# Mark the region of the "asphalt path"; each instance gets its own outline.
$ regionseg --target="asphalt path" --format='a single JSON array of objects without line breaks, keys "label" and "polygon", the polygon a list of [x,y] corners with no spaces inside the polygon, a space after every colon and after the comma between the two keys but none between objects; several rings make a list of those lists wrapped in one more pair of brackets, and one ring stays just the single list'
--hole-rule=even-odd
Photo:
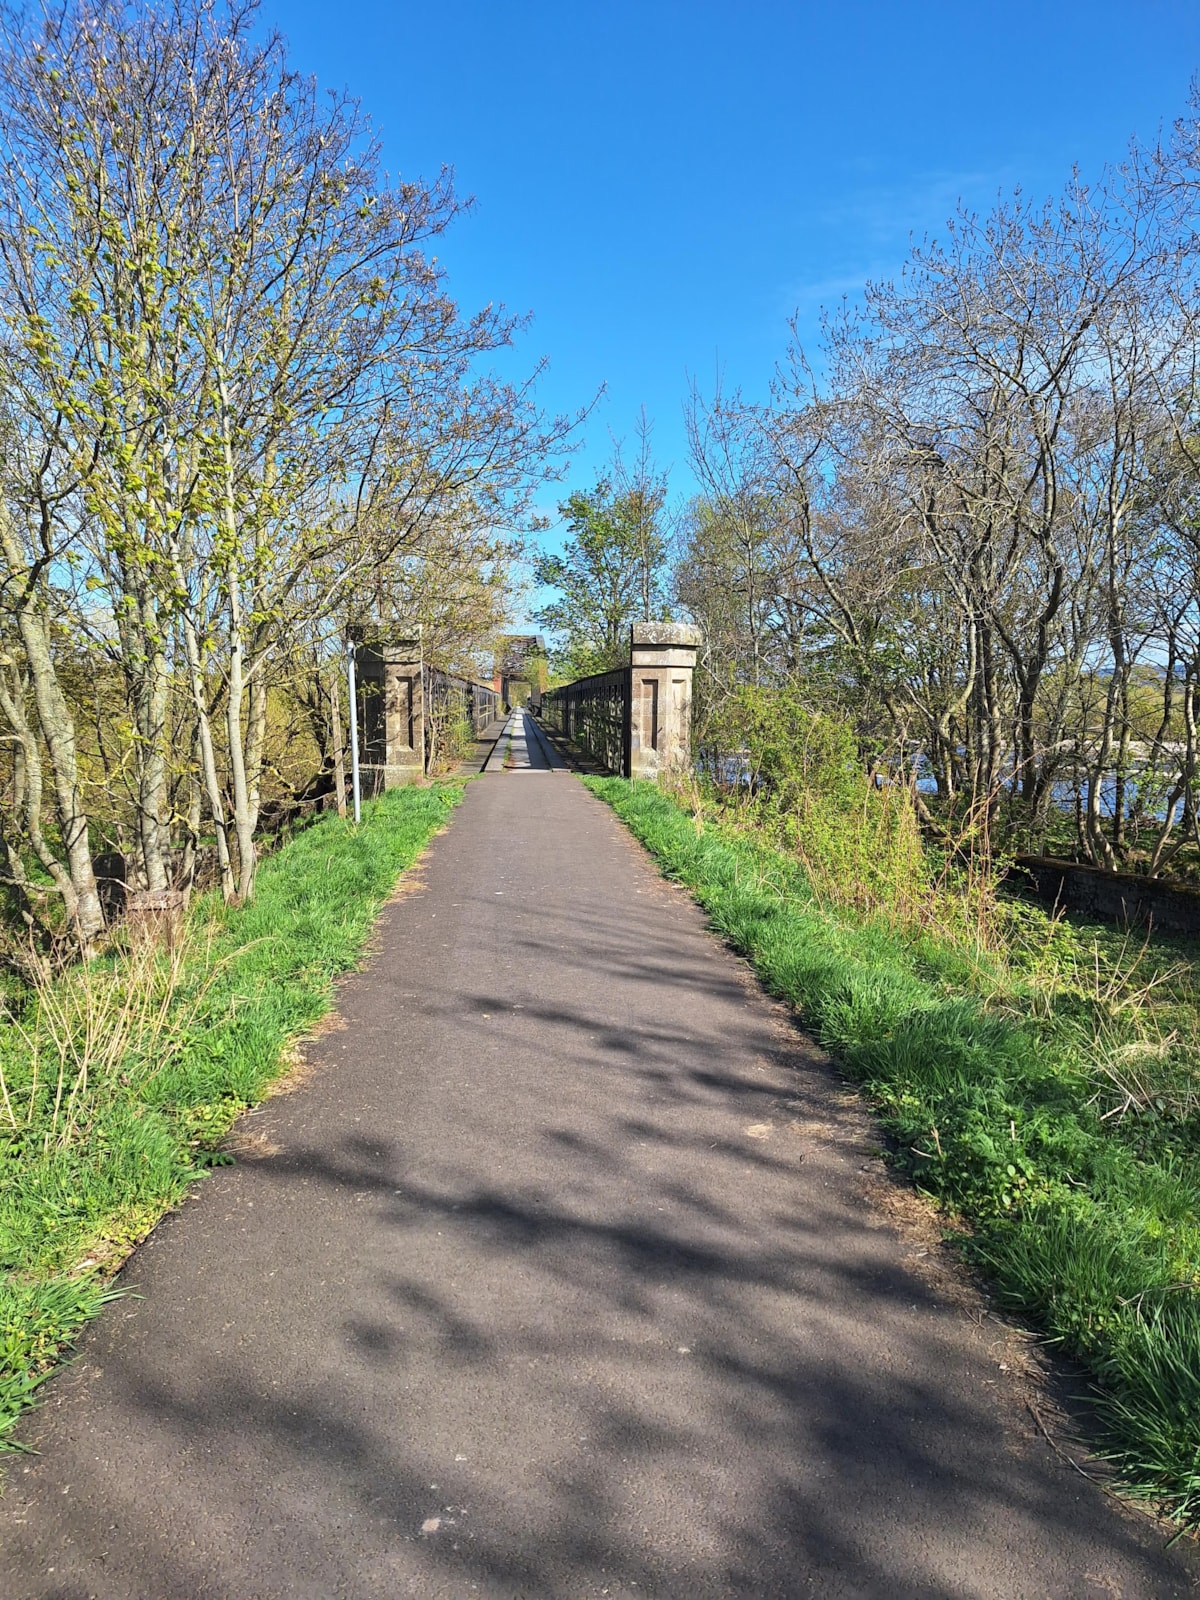
[{"label": "asphalt path", "polygon": [[509,716],[483,770],[489,773],[499,772],[554,771],[565,770],[565,763],[544,737],[533,718],[522,708],[516,708]]},{"label": "asphalt path", "polygon": [[438,1597],[847,1596],[876,1597],[1167,1597],[1192,1593],[1193,1558],[1084,1479],[1039,1431],[1053,1413],[1028,1351],[943,1261],[936,1225],[887,1178],[868,1119],[830,1068],[574,776],[529,768],[479,778],[410,888],[385,909],[371,963],[340,988],[340,1020],[311,1043],[297,1085],[244,1120],[242,1160],[213,1174],[134,1256],[123,1277],[133,1294],[106,1311],[21,1434],[38,1453],[11,1467],[0,1509],[0,1594],[7,1600]]}]

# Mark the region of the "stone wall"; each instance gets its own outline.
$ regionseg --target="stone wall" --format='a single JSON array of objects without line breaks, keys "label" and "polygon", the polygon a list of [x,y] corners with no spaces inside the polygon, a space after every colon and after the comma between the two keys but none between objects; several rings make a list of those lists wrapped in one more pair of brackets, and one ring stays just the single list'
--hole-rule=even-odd
[{"label": "stone wall", "polygon": [[1047,857],[1021,856],[1014,862],[1014,874],[1028,883],[1043,900],[1088,917],[1148,927],[1163,933],[1200,938],[1200,892],[1185,885],[1132,874],[1112,873],[1081,863],[1074,863]]}]

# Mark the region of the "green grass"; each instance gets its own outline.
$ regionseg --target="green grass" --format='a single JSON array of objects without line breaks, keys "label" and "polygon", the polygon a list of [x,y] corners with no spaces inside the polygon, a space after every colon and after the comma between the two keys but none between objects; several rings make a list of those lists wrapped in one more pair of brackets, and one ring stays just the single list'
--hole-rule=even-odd
[{"label": "green grass", "polygon": [[[254,904],[231,910],[212,894],[193,907],[182,957],[114,955],[65,975],[21,1016],[0,1024],[0,1066],[9,1106],[0,1128],[0,1445],[10,1443],[14,1423],[80,1330],[112,1294],[104,1276],[211,1165],[227,1160],[219,1146],[238,1114],[262,1097],[285,1063],[286,1046],[330,1009],[333,977],[356,966],[381,904],[462,796],[461,784],[392,791],[364,807],[361,827],[335,817],[323,818],[262,862]],[[126,999],[149,989],[161,996],[162,1007],[133,1029],[111,1060],[104,1056],[102,1033],[119,1026]],[[45,1062],[69,1060],[68,1083],[89,1050],[87,1082],[69,1118],[54,1112],[55,1078]],[[55,1019],[72,1033],[70,1050],[51,1048]]]},{"label": "green grass", "polygon": [[[1014,965],[840,911],[815,897],[795,859],[751,836],[695,819],[652,785],[593,778],[588,787],[608,802],[670,875],[691,889],[717,931],[750,959],[767,988],[791,1003],[812,1032],[867,1091],[894,1142],[896,1157],[920,1187],[952,1208],[969,1226],[965,1246],[1006,1305],[1024,1314],[1090,1371],[1106,1449],[1128,1487],[1189,1528],[1200,1526],[1200,1141],[1193,1031],[1180,1044],[1179,1029],[1195,1023],[1194,970],[1167,944],[1140,954],[1141,975],[1123,987],[1103,978],[1121,938],[1045,924],[1060,967],[1084,967],[1081,949],[1095,958],[1098,982],[1050,984]],[[1156,982],[1149,994],[1138,983],[1152,965]]]}]

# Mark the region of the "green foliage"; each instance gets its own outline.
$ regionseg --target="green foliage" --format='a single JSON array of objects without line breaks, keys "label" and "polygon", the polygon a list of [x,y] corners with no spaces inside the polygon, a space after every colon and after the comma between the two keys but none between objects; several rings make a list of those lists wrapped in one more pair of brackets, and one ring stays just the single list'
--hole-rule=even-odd
[{"label": "green foliage", "polygon": [[[1105,1105],[1114,1063],[1145,1047],[1148,982],[1123,988],[1092,939],[1097,981],[1086,991],[1066,957],[1066,982],[1038,985],[1016,967],[970,961],[956,945],[832,907],[819,899],[797,860],[754,836],[698,822],[652,785],[597,778],[588,785],[611,804],[671,876],[690,887],[717,930],[751,959],[766,986],[796,1007],[806,1025],[864,1087],[896,1143],[898,1158],[920,1186],[967,1218],[972,1230],[965,1247],[990,1275],[1003,1302],[1035,1319],[1052,1339],[1088,1366],[1098,1384],[1098,1412],[1125,1482],[1188,1526],[1200,1525],[1200,1133],[1194,1097],[1151,1094]],[[1168,949],[1155,955],[1163,988],[1180,982],[1195,1017],[1194,975]],[[1179,1000],[1168,993],[1166,1014],[1178,1017]],[[1068,947],[1072,937],[1057,925],[1053,937]]]},{"label": "green foliage", "polygon": [[159,1013],[159,1023],[124,1037],[120,1051],[87,1055],[89,1069],[69,1125],[54,1114],[55,1094],[31,1089],[37,1008],[58,1018],[57,1037],[73,1078],[89,1037],[111,1015],[93,1009],[99,989],[119,996],[147,971],[137,952],[114,957],[91,989],[80,968],[63,976],[57,996],[35,995],[25,1015],[0,1024],[0,1049],[9,1101],[0,1122],[0,1268],[0,1444],[38,1385],[82,1326],[110,1296],[97,1269],[116,1265],[206,1169],[230,1159],[220,1145],[239,1112],[260,1099],[281,1069],[287,1044],[329,1010],[334,976],[355,966],[382,901],[463,795],[461,785],[390,791],[364,807],[362,826],[330,815],[291,840],[262,865],[255,902],[237,910],[210,894],[192,911],[192,934]]},{"label": "green foliage", "polygon": [[95,1316],[106,1302],[116,1297],[116,1292],[106,1288],[94,1277],[75,1279],[52,1279],[34,1283],[0,1282],[0,1448],[20,1448],[9,1436],[23,1410],[33,1403],[38,1386],[54,1368],[82,1325]]},{"label": "green foliage", "polygon": [[474,728],[469,718],[460,712],[441,728],[435,755],[435,764],[439,770],[450,771],[471,755],[475,747],[476,739]]},{"label": "green foliage", "polygon": [[782,811],[818,796],[842,811],[856,808],[866,783],[851,725],[808,710],[793,690],[748,686],[739,689],[724,715],[748,750],[752,778],[759,793]]},{"label": "green foliage", "polygon": [[908,790],[893,784],[879,785],[864,771],[852,726],[807,708],[792,688],[742,686],[730,699],[722,716],[730,745],[747,751],[750,772],[742,809],[801,859],[813,889],[824,897],[871,911],[884,910],[906,920],[915,920],[930,891],[930,875]]},{"label": "green foliage", "polygon": [[668,615],[664,588],[667,545],[657,526],[658,498],[637,487],[618,492],[603,478],[589,494],[576,492],[558,507],[573,533],[560,555],[544,555],[535,565],[536,583],[557,590],[560,596],[534,614],[536,620],[561,638],[554,659],[555,668],[571,678],[612,669],[628,661],[628,627],[635,619],[660,620]]}]

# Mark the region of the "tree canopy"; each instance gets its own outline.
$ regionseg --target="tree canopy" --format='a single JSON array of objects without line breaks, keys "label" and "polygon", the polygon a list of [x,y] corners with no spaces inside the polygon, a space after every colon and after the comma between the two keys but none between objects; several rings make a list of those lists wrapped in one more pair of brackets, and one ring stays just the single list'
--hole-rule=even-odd
[{"label": "tree canopy", "polygon": [[663,486],[637,482],[616,488],[610,479],[601,479],[589,493],[576,492],[558,507],[571,533],[560,553],[540,556],[535,566],[535,582],[558,592],[534,616],[557,640],[552,656],[555,669],[568,677],[578,677],[608,670],[628,660],[628,631],[632,621],[661,619],[668,614],[668,542],[662,528]]},{"label": "tree canopy", "polygon": [[270,721],[295,672],[320,670],[348,616],[374,604],[482,638],[504,620],[498,598],[525,506],[568,426],[539,416],[529,382],[513,385],[488,372],[488,357],[512,343],[522,324],[495,306],[465,315],[450,297],[434,248],[463,210],[447,171],[430,180],[387,178],[369,121],[349,95],[326,95],[291,69],[280,37],[259,31],[255,7],[240,0],[125,0],[94,6],[75,0],[51,12],[6,13],[0,28],[0,353],[4,368],[0,524],[0,713],[6,733],[2,835],[8,882],[33,920],[51,915],[47,883],[86,942],[101,924],[90,855],[100,838],[133,854],[137,879],[160,888],[177,872],[172,853],[211,828],[228,897],[253,893],[256,825],[272,770]]},{"label": "tree canopy", "polygon": [[1165,870],[1187,846],[1197,856],[1200,767],[1200,489],[1197,376],[1200,371],[1200,122],[1195,104],[1160,150],[1140,152],[1092,189],[1075,180],[1058,200],[1038,205],[1019,194],[982,216],[960,212],[940,240],[916,244],[901,278],[867,286],[861,302],[830,313],[813,359],[796,344],[781,363],[770,403],[750,404],[738,394],[692,395],[689,436],[700,493],[687,514],[675,592],[708,641],[698,687],[702,738],[714,753],[739,742],[736,709],[742,684],[781,689],[854,722],[864,760],[910,774],[928,820],[958,814],[1026,849],[1071,832],[1076,849],[1095,864]]}]

